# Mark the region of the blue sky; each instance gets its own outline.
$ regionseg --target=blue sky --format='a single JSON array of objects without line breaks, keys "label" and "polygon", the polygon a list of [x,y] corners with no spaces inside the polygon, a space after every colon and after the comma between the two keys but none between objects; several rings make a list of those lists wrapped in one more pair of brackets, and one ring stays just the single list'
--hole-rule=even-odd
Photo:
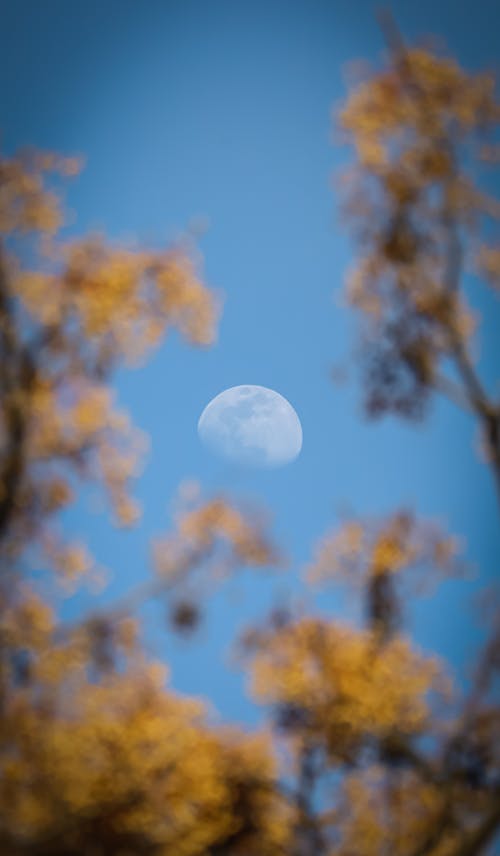
[{"label": "blue sky", "polygon": [[[188,644],[155,633],[152,643],[172,664],[174,685],[181,690],[210,696],[224,716],[252,722],[256,716],[244,694],[241,675],[224,667],[224,653],[240,624],[259,614],[287,587],[296,588],[295,573],[309,558],[313,544],[347,507],[360,514],[383,514],[404,506],[437,519],[467,541],[467,557],[482,568],[483,580],[494,578],[500,550],[498,514],[492,480],[477,454],[477,432],[470,418],[443,402],[436,402],[427,421],[416,427],[391,418],[368,424],[361,413],[361,389],[354,370],[347,385],[336,387],[329,378],[334,364],[350,362],[357,324],[338,298],[354,250],[339,220],[332,178],[347,154],[332,142],[331,110],[345,97],[344,66],[355,58],[377,59],[384,45],[374,15],[379,4],[365,0],[176,0],[84,0],[19,0],[1,3],[3,27],[0,36],[0,98],[2,105],[2,147],[8,152],[27,144],[86,156],[86,169],[70,190],[69,203],[78,216],[70,231],[104,230],[111,238],[159,244],[202,222],[207,227],[199,239],[207,282],[223,295],[224,309],[217,345],[209,351],[191,350],[174,335],[142,370],[117,375],[118,400],[152,439],[150,462],[136,490],[146,510],[140,530],[124,535],[110,529],[105,515],[90,515],[80,506],[65,522],[71,532],[83,532],[99,560],[115,569],[110,597],[147,575],[148,540],[167,529],[170,503],[183,479],[198,479],[206,491],[230,489],[272,510],[275,534],[291,557],[291,569],[277,581],[247,574],[227,594],[216,598],[198,637]],[[239,384],[257,384],[276,389],[292,403],[302,421],[304,444],[297,462],[280,470],[238,473],[216,460],[200,445],[195,428],[202,409],[218,392]],[[408,40],[433,32],[470,68],[493,67],[497,59],[500,16],[495,1],[393,3],[397,23]],[[410,607],[411,627],[420,645],[447,657],[463,675],[482,635],[470,612],[477,581],[443,586],[435,598]],[[481,347],[481,365],[493,391],[498,363],[498,308],[478,286],[473,299],[487,316]],[[343,611],[337,594],[320,599],[318,606]],[[76,610],[88,607],[88,595],[76,598]]]}]

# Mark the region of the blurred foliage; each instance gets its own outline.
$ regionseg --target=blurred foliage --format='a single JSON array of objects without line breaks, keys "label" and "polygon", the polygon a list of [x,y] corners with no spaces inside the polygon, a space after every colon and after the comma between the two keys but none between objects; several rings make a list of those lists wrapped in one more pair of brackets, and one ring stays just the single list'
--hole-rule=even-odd
[{"label": "blurred foliage", "polygon": [[[102,235],[66,242],[60,185],[81,168],[76,160],[30,151],[0,161],[0,565],[0,850],[13,856],[98,856],[106,854],[173,854],[177,856],[470,856],[488,851],[500,823],[500,719],[493,692],[500,661],[499,621],[495,618],[466,695],[454,687],[446,665],[418,650],[404,631],[404,604],[423,584],[462,573],[459,541],[405,510],[380,520],[347,519],[319,543],[304,579],[304,586],[350,584],[365,608],[362,626],[347,625],[302,609],[278,609],[242,634],[238,647],[254,700],[268,709],[268,726],[255,733],[218,724],[203,701],[181,697],[168,686],[167,668],[144,653],[136,607],[146,600],[164,600],[171,630],[194,634],[203,614],[204,601],[225,578],[244,565],[270,567],[281,563],[264,518],[222,496],[204,499],[191,489],[180,501],[171,532],[153,544],[153,573],[110,607],[66,625],[60,619],[53,585],[74,586],[97,568],[84,543],[64,542],[57,527],[57,514],[72,504],[85,482],[102,487],[119,525],[135,525],[140,515],[130,491],[146,442],[115,405],[111,385],[115,368],[140,361],[174,326],[194,345],[209,345],[215,335],[218,304],[199,276],[191,247],[182,245],[159,251],[111,245]],[[491,241],[500,207],[476,179],[479,166],[498,160],[494,131],[500,115],[490,75],[469,75],[454,62],[427,49],[407,49],[390,20],[383,20],[388,49],[385,68],[369,72],[352,90],[338,118],[343,133],[354,146],[356,160],[343,177],[346,215],[361,246],[346,291],[363,318],[367,405],[373,415],[392,410],[412,418],[422,416],[431,392],[442,392],[477,416],[491,468],[500,484],[500,409],[480,380],[470,352],[475,321],[461,290],[463,265],[498,288],[500,248]]]}]

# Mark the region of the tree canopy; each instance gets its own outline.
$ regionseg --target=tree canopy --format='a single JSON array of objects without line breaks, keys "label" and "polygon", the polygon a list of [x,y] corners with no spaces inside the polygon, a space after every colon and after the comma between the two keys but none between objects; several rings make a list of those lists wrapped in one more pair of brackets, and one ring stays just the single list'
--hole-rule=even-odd
[{"label": "tree canopy", "polygon": [[[456,687],[446,664],[419,651],[405,629],[405,600],[422,586],[463,573],[459,540],[413,513],[397,509],[386,518],[367,520],[351,516],[318,543],[302,581],[305,588],[348,585],[363,605],[364,623],[355,626],[302,610],[277,609],[240,635],[237,649],[255,701],[268,711],[267,726],[257,732],[216,724],[202,701],[181,696],[169,686],[167,664],[153,660],[143,646],[136,606],[147,598],[163,599],[170,605],[173,630],[194,629],[202,604],[192,603],[189,592],[198,587],[207,598],[237,567],[279,565],[280,552],[263,518],[225,496],[185,498],[169,532],[155,544],[152,576],[110,607],[65,624],[58,611],[56,591],[96,572],[97,563],[84,544],[65,541],[57,519],[89,481],[99,485],[119,526],[139,525],[140,511],[131,494],[146,441],[114,403],[112,381],[118,367],[139,365],[174,327],[194,346],[209,346],[215,336],[220,306],[200,273],[200,260],[188,241],[161,250],[114,245],[101,235],[64,239],[63,186],[81,169],[78,160],[28,150],[0,160],[0,662],[0,849],[11,856],[46,856],[150,854],[184,856],[471,856],[487,852],[500,826],[500,714],[495,696],[495,676],[500,664],[500,624],[495,616],[467,693]],[[482,433],[484,453],[500,489],[500,404],[488,391],[475,365],[472,343],[480,325],[465,297],[464,279],[472,273],[497,289],[500,281],[499,202],[489,194],[484,173],[498,161],[497,129],[500,111],[491,74],[470,74],[454,60],[427,48],[408,48],[389,20],[383,22],[388,50],[382,68],[362,72],[334,121],[354,155],[341,180],[345,219],[359,245],[345,291],[362,322],[361,364],[368,413],[375,417],[391,410],[409,419],[423,419],[430,397],[443,394],[474,414]]]}]

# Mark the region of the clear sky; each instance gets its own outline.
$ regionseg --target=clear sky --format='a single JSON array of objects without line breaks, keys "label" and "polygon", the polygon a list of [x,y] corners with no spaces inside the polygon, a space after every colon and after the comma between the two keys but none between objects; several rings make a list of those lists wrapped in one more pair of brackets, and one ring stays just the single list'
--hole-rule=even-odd
[{"label": "clear sky", "polygon": [[[332,365],[350,360],[356,324],[337,298],[354,249],[339,220],[332,177],[347,154],[332,142],[331,110],[345,96],[344,65],[357,57],[376,60],[384,46],[374,15],[379,4],[365,0],[133,0],[3,0],[0,39],[0,87],[2,146],[8,153],[25,144],[86,156],[88,166],[70,190],[69,203],[78,216],[70,231],[104,230],[110,237],[158,244],[203,221],[207,227],[199,242],[207,281],[224,296],[224,310],[217,345],[208,351],[192,350],[173,336],[144,369],[116,377],[118,399],[153,440],[149,463],[136,491],[146,510],[139,530],[125,535],[111,530],[106,517],[78,509],[67,518],[67,529],[84,534],[99,560],[115,569],[110,597],[147,575],[148,540],[168,528],[169,505],[181,480],[198,479],[207,493],[222,488],[250,497],[272,511],[276,536],[291,557],[291,568],[277,581],[255,572],[216,599],[198,636],[188,644],[154,633],[154,645],[171,663],[176,688],[211,697],[224,716],[251,722],[256,716],[244,694],[241,674],[224,666],[224,654],[239,625],[259,613],[293,582],[317,538],[338,520],[339,509],[347,507],[360,514],[382,514],[404,506],[439,520],[466,539],[468,556],[491,581],[496,573],[500,551],[498,512],[491,476],[477,456],[477,432],[470,419],[447,404],[436,402],[427,421],[418,427],[390,418],[374,424],[362,419],[360,386],[354,371],[347,386],[335,387],[330,378]],[[292,403],[302,421],[304,444],[298,461],[277,471],[238,473],[211,457],[198,440],[196,426],[203,407],[221,390],[239,384],[257,384],[276,389]],[[406,0],[391,4],[397,21],[407,39],[435,32],[468,68],[493,67],[499,56],[500,8],[494,0]],[[482,634],[472,618],[472,598],[478,582],[442,586],[436,598],[410,609],[412,631],[422,647],[440,652],[463,674]],[[498,308],[477,288],[475,301],[488,318],[482,337],[481,364],[492,390],[498,376]],[[341,612],[341,603],[335,595],[318,603]],[[76,598],[77,611],[89,605],[87,595]]]}]

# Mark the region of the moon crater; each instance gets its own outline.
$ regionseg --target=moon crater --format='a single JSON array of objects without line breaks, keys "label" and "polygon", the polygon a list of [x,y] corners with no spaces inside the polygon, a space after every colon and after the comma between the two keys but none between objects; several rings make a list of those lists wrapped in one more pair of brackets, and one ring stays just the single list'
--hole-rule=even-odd
[{"label": "moon crater", "polygon": [[201,440],[213,453],[233,463],[250,467],[277,467],[291,462],[299,455],[302,445],[302,430],[300,421],[293,407],[283,396],[271,389],[254,385],[243,385],[230,388],[217,395],[204,409],[198,423],[198,433]]}]

